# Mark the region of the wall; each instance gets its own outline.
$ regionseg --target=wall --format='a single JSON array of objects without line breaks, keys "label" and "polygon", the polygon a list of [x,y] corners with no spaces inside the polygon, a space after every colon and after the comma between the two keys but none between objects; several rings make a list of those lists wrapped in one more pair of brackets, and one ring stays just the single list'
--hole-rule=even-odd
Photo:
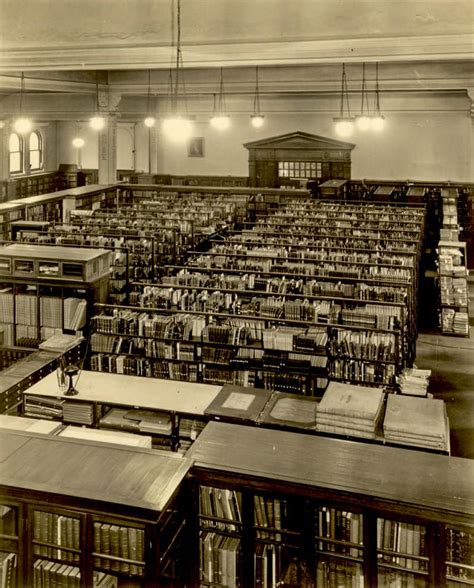
[{"label": "wall", "polygon": [[[465,92],[395,92],[382,95],[381,107],[386,117],[386,129],[380,134],[357,132],[345,140],[357,144],[352,153],[352,178],[474,181],[474,150],[470,102]],[[248,175],[248,151],[243,147],[243,143],[300,130],[336,139],[332,118],[337,114],[338,100],[330,97],[286,97],[281,95],[273,98],[262,96],[262,109],[265,114],[265,126],[261,129],[254,129],[250,123],[252,97],[238,99],[232,96],[227,96],[227,106],[233,121],[231,129],[222,133],[209,126],[212,107],[211,97],[189,104],[189,111],[195,113],[195,136],[204,137],[204,158],[188,157],[186,145],[174,145],[163,136],[159,122],[152,132],[152,146],[157,142],[157,150],[149,157],[148,129],[144,126],[137,111],[132,120],[118,122],[117,168],[162,173],[198,175]],[[97,168],[98,154],[97,133],[91,130],[85,118],[82,122],[64,121],[45,123],[46,170],[56,169],[59,163],[77,163],[77,151],[72,145],[72,139],[80,134],[86,142],[82,152],[82,167]],[[353,113],[358,102],[355,94],[351,99]]]},{"label": "wall", "polygon": [[[380,133],[356,131],[352,137],[343,140],[356,144],[352,154],[352,178],[474,181],[474,175],[471,139],[471,119],[468,113],[460,112],[442,113],[432,112],[423,114],[386,114],[386,129]],[[264,127],[258,130],[251,128],[249,116],[241,115],[233,118],[233,127],[224,133],[212,129],[206,121],[195,124],[195,135],[204,137],[205,147],[205,158],[188,158],[186,145],[174,146],[162,137],[157,170],[162,173],[185,174],[248,175],[248,151],[243,147],[243,143],[296,131],[302,131],[336,139],[342,139],[334,133],[332,116],[317,114],[277,114],[266,116]]]}]

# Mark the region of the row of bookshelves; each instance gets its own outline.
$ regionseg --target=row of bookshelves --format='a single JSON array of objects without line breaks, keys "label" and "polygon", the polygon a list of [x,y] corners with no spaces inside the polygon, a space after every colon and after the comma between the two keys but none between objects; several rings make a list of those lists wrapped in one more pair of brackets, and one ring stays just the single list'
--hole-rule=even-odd
[{"label": "row of bookshelves", "polygon": [[[77,440],[1,431],[4,489],[0,499],[0,566],[10,588],[25,586],[74,586],[82,588],[97,586],[209,586],[248,587],[380,586],[467,587],[474,582],[472,558],[474,534],[471,489],[473,469],[469,460],[385,447],[234,424],[210,422],[184,458],[140,448],[129,449]],[[89,388],[85,372],[81,378],[81,395],[97,394],[97,383]],[[243,409],[242,399],[231,397]],[[88,469],[81,467],[87,454]],[[147,472],[137,478],[134,472]]]},{"label": "row of bookshelves", "polygon": [[[395,511],[383,513],[368,509],[346,494],[343,500],[326,502],[322,495],[310,499],[308,492],[293,494],[282,479],[277,491],[270,491],[265,479],[255,469],[247,470],[241,479],[231,480],[231,470],[249,460],[227,457],[229,466],[213,474],[212,468],[223,461],[211,450],[212,458],[199,450],[208,441],[220,444],[226,436],[226,425],[213,423],[200,438],[192,453],[197,462],[196,480],[199,490],[199,502],[200,586],[206,586],[223,578],[226,586],[306,587],[371,586],[410,586],[471,586],[474,579],[472,560],[474,535],[472,527],[463,528],[458,525],[439,525],[421,511],[411,518]],[[212,560],[209,554],[209,541],[223,551],[232,549],[232,553],[221,553]],[[293,445],[283,453],[292,452],[297,439],[289,437],[283,441]],[[231,566],[233,576],[228,578],[230,558],[238,567]],[[245,429],[236,427],[231,433],[243,433]],[[232,543],[224,541],[225,537],[232,537]],[[261,436],[257,433],[252,442]],[[315,456],[314,462],[322,461]]]}]

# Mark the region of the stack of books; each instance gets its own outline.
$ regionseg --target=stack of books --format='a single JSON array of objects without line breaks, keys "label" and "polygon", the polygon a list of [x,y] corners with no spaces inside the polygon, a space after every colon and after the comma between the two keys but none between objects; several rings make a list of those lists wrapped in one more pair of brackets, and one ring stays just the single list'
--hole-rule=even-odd
[{"label": "stack of books", "polygon": [[385,440],[399,444],[416,446],[449,452],[449,424],[444,401],[439,399],[420,398],[396,395],[389,395],[383,425]]},{"label": "stack of books", "polygon": [[65,401],[63,405],[63,419],[65,422],[76,423],[87,425],[92,425],[94,421],[94,407],[92,403]]},{"label": "stack of books", "polygon": [[33,417],[47,419],[62,419],[63,413],[63,408],[64,400],[33,395],[27,395],[25,399],[24,411],[24,415],[28,417]]},{"label": "stack of books", "polygon": [[467,312],[456,312],[454,317],[453,324],[453,332],[458,335],[468,336],[469,332],[469,320]]},{"label": "stack of books", "polygon": [[343,435],[374,439],[381,417],[384,404],[384,393],[381,389],[334,382],[330,382],[318,406],[316,414],[316,429],[319,431]]},{"label": "stack of books", "polygon": [[421,396],[426,397],[429,383],[429,379],[431,375],[431,370],[414,368],[404,368],[401,375],[397,377],[397,382],[400,388],[401,393],[414,396]]}]

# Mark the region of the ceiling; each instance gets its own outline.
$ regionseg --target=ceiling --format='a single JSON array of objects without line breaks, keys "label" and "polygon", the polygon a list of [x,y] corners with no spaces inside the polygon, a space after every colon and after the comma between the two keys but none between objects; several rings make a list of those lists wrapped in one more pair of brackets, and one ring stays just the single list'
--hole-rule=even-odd
[{"label": "ceiling", "polygon": [[[470,0],[292,0],[181,0],[181,42],[187,94],[193,96],[210,95],[218,90],[219,67],[224,68],[226,94],[251,94],[255,87],[255,66],[259,66],[260,89],[263,94],[292,95],[310,94],[333,95],[339,91],[342,62],[347,64],[348,82],[360,88],[363,62],[367,63],[367,76],[371,84],[374,77],[374,61],[379,63],[381,90],[387,92],[465,92],[474,87],[474,2]],[[169,71],[175,60],[177,0],[0,0],[0,114],[8,114],[17,100],[23,71],[25,78],[25,90],[39,106],[46,97],[56,96],[92,99],[97,86],[121,96],[145,98],[149,88],[153,96],[165,97],[169,89]]]}]

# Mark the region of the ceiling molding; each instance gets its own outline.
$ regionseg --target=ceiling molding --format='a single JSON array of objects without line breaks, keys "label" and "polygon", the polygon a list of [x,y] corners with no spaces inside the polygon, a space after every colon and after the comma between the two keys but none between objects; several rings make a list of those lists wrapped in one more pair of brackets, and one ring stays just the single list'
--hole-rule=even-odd
[{"label": "ceiling molding", "polygon": [[[226,43],[183,45],[183,59],[185,68],[228,67],[266,65],[315,64],[375,62],[461,60],[470,60],[474,58],[474,34],[364,38],[291,41],[284,39],[270,42]],[[169,46],[150,46],[112,47],[98,43],[86,48],[73,48],[65,46],[52,48],[6,50],[0,51],[0,68],[3,72],[14,71],[94,70],[99,69],[169,69],[172,55]]]}]

